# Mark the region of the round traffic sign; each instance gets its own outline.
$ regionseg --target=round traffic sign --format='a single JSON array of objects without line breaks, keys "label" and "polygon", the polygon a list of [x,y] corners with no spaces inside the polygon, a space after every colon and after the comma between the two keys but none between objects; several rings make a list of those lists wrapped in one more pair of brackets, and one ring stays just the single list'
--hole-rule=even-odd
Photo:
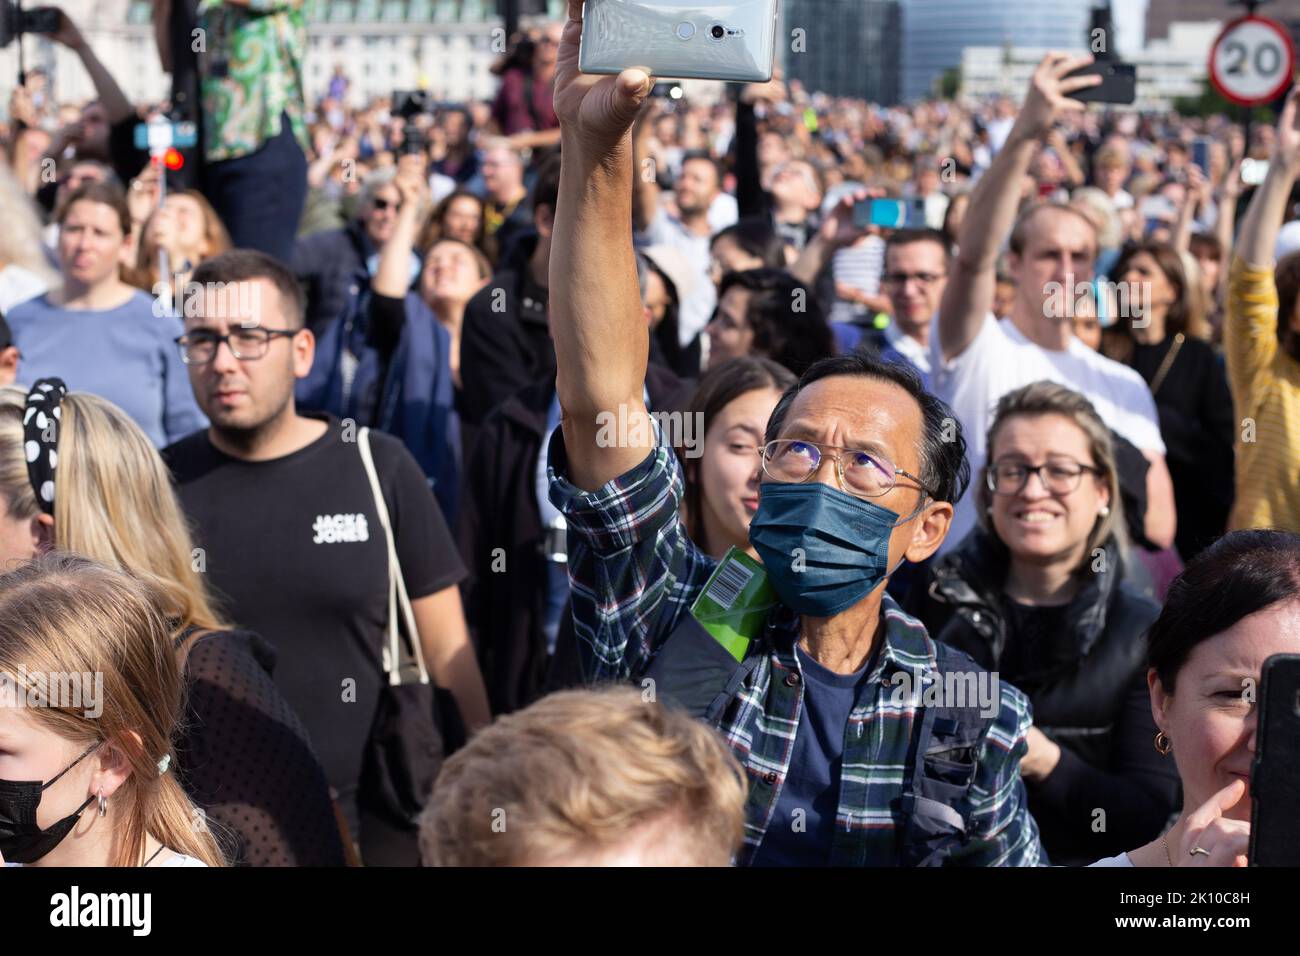
[{"label": "round traffic sign", "polygon": [[1281,24],[1268,18],[1248,15],[1229,22],[1220,33],[1210,52],[1209,71],[1212,84],[1227,99],[1239,105],[1254,106],[1272,102],[1290,86],[1295,67],[1295,49],[1289,34]]}]

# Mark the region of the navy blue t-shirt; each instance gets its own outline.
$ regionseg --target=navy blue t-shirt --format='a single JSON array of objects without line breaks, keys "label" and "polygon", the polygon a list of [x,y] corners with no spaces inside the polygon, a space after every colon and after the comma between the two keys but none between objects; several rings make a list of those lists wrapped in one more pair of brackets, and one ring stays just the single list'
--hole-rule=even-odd
[{"label": "navy blue t-shirt", "polygon": [[780,792],[770,825],[750,865],[757,866],[829,866],[839,795],[844,741],[849,715],[855,704],[859,687],[872,663],[874,653],[857,672],[839,675],[820,665],[796,646],[795,650],[804,681],[803,706],[796,734],[788,776]]}]

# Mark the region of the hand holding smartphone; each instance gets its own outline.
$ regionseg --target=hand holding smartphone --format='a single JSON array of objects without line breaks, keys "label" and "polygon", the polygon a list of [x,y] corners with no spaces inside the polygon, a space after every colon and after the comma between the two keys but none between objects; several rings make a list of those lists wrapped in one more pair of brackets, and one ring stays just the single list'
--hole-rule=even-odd
[{"label": "hand holding smartphone", "polygon": [[1102,60],[1070,72],[1063,79],[1095,75],[1102,76],[1102,83],[1072,92],[1068,96],[1076,101],[1126,105],[1134,103],[1136,99],[1136,69],[1134,65]]}]

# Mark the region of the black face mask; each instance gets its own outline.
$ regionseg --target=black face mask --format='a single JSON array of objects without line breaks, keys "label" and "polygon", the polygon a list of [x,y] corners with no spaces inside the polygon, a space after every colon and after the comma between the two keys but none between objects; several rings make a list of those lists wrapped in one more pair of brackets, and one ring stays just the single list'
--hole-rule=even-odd
[{"label": "black face mask", "polygon": [[42,831],[37,822],[37,811],[43,791],[54,784],[74,766],[101,745],[97,742],[47,783],[0,780],[0,853],[7,862],[29,864],[38,860],[54,849],[74,827],[82,812],[95,799],[92,795],[73,813]]}]

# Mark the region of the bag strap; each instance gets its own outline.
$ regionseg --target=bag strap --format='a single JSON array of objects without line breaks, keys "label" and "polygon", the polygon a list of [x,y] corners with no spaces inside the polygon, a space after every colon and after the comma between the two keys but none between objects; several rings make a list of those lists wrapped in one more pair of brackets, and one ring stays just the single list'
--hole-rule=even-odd
[{"label": "bag strap", "polygon": [[390,686],[401,685],[399,609],[406,629],[411,651],[419,673],[419,683],[426,684],[430,682],[411,605],[397,554],[387,505],[382,492],[371,452],[368,427],[361,427],[358,432],[358,446],[374,499],[376,509],[386,540],[388,555],[389,585],[389,609],[386,642],[383,652],[383,670],[388,674]]}]

